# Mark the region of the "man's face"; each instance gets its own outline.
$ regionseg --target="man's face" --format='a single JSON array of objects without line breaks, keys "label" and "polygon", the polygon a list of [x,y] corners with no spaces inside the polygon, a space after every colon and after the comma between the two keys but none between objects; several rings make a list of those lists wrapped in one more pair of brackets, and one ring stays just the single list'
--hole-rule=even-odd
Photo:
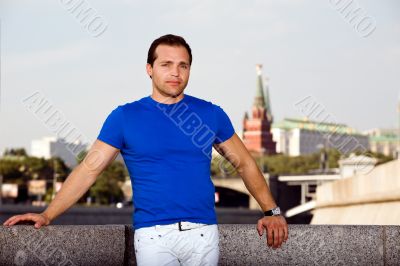
[{"label": "man's face", "polygon": [[189,79],[190,72],[189,55],[186,49],[182,46],[176,46],[160,45],[155,49],[156,59],[153,64],[153,68],[149,63],[146,67],[147,72],[152,78],[153,87],[162,95],[168,97],[175,97],[180,95],[186,87]]}]

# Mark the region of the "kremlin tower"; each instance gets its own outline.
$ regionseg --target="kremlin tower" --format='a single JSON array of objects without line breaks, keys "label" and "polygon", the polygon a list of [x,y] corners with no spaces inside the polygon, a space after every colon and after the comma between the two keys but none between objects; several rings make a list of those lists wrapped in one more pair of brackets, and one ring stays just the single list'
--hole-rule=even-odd
[{"label": "kremlin tower", "polygon": [[261,71],[262,65],[258,64],[256,65],[257,77],[257,81],[256,94],[252,109],[252,115],[251,119],[246,111],[243,122],[243,141],[246,147],[253,156],[258,156],[268,154],[276,154],[276,142],[274,142],[272,138],[271,127],[273,120],[271,109],[268,87],[266,87],[266,93],[264,94],[263,76]]}]

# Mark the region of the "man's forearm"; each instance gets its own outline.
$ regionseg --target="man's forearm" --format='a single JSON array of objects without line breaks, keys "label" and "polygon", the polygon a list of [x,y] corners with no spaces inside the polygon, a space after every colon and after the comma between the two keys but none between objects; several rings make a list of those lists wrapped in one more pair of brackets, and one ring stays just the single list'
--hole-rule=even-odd
[{"label": "man's forearm", "polygon": [[83,165],[81,164],[75,168],[67,178],[63,184],[61,189],[56,195],[46,210],[42,214],[51,220],[53,220],[77,202],[87,191],[93,184],[96,180],[96,176],[90,176]]},{"label": "man's forearm", "polygon": [[244,164],[239,167],[238,171],[242,178],[246,187],[259,204],[263,211],[269,210],[277,206],[263,175],[262,174],[253,158],[251,158]]}]

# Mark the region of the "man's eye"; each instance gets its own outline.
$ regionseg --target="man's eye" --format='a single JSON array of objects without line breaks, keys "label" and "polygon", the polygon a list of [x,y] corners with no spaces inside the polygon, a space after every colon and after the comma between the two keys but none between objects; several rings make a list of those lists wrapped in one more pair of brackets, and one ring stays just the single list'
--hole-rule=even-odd
[{"label": "man's eye", "polygon": [[182,68],[187,69],[189,67],[186,65],[181,65]]}]

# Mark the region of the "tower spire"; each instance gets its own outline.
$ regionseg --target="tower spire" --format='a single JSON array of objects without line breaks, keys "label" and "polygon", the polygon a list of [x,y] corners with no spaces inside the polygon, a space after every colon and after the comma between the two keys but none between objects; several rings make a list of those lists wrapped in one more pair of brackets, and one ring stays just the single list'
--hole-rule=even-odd
[{"label": "tower spire", "polygon": [[269,85],[268,81],[269,81],[268,77],[265,77],[265,92],[266,90],[265,97],[265,103],[267,114],[268,121],[271,123],[273,123],[273,118],[271,104],[269,90]]},{"label": "tower spire", "polygon": [[263,84],[262,75],[262,64],[256,64],[257,81],[256,84],[256,95],[255,97],[253,106],[257,107],[261,107],[265,108],[265,100]]},{"label": "tower spire", "polygon": [[243,141],[247,149],[255,156],[261,156],[267,154],[276,154],[276,143],[273,139],[271,131],[271,124],[268,118],[267,113],[266,99],[270,97],[265,98],[264,90],[262,70],[262,65],[257,63],[256,68],[257,77],[256,88],[256,94],[252,108],[251,118],[246,112],[244,116],[243,123]]}]

